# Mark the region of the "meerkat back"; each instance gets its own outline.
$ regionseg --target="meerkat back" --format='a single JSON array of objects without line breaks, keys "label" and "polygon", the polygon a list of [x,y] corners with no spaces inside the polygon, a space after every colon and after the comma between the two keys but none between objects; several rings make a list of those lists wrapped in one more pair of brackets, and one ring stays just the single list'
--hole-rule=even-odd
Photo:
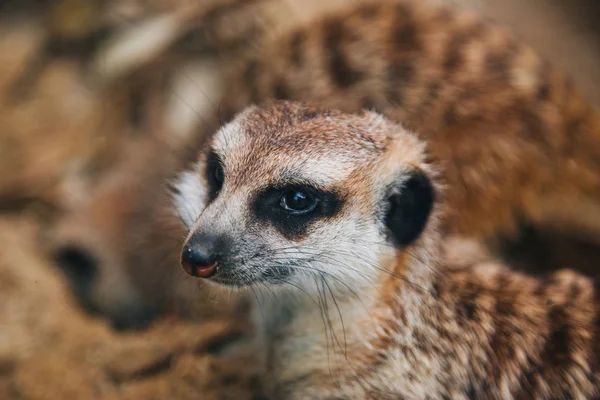
[{"label": "meerkat back", "polygon": [[454,232],[488,238],[500,236],[515,237],[523,224],[543,225],[557,222],[579,226],[596,233],[600,231],[600,163],[600,119],[597,111],[583,100],[567,78],[506,32],[469,14],[457,13],[447,8],[426,7],[410,1],[381,1],[358,4],[266,41],[258,52],[233,69],[219,115],[232,115],[247,105],[271,99],[286,99],[308,101],[350,112],[366,109],[375,110],[415,131],[430,144],[432,157],[445,166],[448,184],[454,188],[448,193],[450,207],[456,211],[448,227]]}]

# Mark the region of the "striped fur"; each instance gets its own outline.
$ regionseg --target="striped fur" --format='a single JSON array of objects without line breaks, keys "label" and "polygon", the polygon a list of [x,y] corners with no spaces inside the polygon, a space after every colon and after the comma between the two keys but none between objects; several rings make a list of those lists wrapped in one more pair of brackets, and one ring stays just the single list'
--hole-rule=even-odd
[{"label": "striped fur", "polygon": [[[434,169],[428,164],[424,146],[412,133],[372,113],[353,115],[287,102],[250,108],[216,134],[208,151],[216,151],[224,162],[225,184],[215,199],[209,201],[187,237],[192,238],[197,233],[226,236],[237,256],[223,266],[251,286],[250,293],[257,295],[256,312],[267,360],[265,380],[273,399],[582,399],[600,395],[600,369],[598,347],[600,292],[592,281],[568,270],[537,278],[512,271],[496,261],[482,261],[455,266],[446,255],[446,244],[452,237],[444,227],[452,212],[443,193],[454,190],[450,185],[442,192]],[[303,176],[302,180],[340,187],[345,197],[343,207],[334,217],[315,223],[302,237],[286,238],[258,219],[250,205],[256,189],[283,183],[291,175]],[[395,176],[418,168],[435,183],[438,201],[422,235],[408,247],[396,247],[381,226],[382,203]],[[281,263],[294,272],[274,282],[259,279],[261,272]],[[342,165],[348,173],[333,182],[321,178]],[[323,154],[335,151],[336,159],[332,164],[320,163]],[[181,197],[200,192],[193,187],[179,186]],[[207,169],[201,160],[198,170]]]},{"label": "striped fur", "polygon": [[[571,82],[528,48],[502,30],[469,14],[457,13],[450,9],[420,6],[414,1],[366,1],[264,41],[259,49],[238,63],[231,61],[232,69],[225,80],[228,84],[219,114],[220,118],[230,117],[250,104],[276,99],[302,100],[348,112],[372,109],[416,132],[428,142],[433,156],[446,164],[447,181],[454,189],[450,194],[449,204],[456,212],[448,224],[454,232],[490,238],[498,235],[515,236],[523,220],[535,224],[558,220],[600,228],[599,190],[600,118],[597,111],[582,100]],[[592,203],[592,214],[561,211],[582,208],[583,202]]]}]

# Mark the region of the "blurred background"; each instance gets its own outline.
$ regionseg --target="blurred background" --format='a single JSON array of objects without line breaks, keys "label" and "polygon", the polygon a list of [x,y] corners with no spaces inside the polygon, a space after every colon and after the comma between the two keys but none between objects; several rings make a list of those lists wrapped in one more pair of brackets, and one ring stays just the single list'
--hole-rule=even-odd
[{"label": "blurred background", "polygon": [[[155,311],[136,307],[137,288],[129,286],[121,274],[144,263],[129,253],[136,245],[132,231],[145,221],[132,222],[129,216],[152,203],[209,114],[215,113],[222,95],[218,72],[242,53],[259,46],[261,36],[302,23],[354,0],[1,0],[0,13],[0,399],[170,399],[253,398],[259,380],[248,363],[232,362],[227,358],[233,342],[243,342],[248,323],[232,317],[245,304],[231,304],[181,311],[151,323]],[[475,12],[492,22],[504,26],[569,75],[590,102],[600,105],[600,2],[594,0],[428,0]],[[109,278],[96,289],[95,297],[118,296],[128,298],[133,310],[100,309],[80,295],[101,266],[110,270]],[[110,321],[98,316],[99,311],[110,313]]]}]

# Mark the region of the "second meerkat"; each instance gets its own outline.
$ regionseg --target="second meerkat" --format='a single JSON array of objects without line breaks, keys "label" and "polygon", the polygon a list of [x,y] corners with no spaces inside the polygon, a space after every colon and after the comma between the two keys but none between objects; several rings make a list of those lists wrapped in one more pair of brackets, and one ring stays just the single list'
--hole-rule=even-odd
[{"label": "second meerkat", "polygon": [[584,101],[568,79],[507,32],[472,15],[408,1],[367,1],[264,40],[259,49],[234,66],[226,77],[227,87],[219,115],[233,115],[251,104],[277,99],[305,101],[349,112],[367,109],[376,111],[414,131],[429,143],[431,153],[446,165],[447,182],[454,187],[447,201],[454,212],[448,227],[458,233],[488,238],[516,235],[522,222],[535,224],[558,219],[584,225],[595,225],[600,232],[600,117],[596,109]]},{"label": "second meerkat", "polygon": [[425,144],[412,133],[372,112],[353,115],[292,103],[281,103],[260,108],[252,107],[219,130],[194,169],[183,174],[177,185],[176,208],[184,213],[191,204],[203,210],[197,219],[185,221],[191,226],[182,254],[182,265],[189,274],[223,285],[264,294],[257,307],[267,355],[265,378],[275,399],[509,399],[589,398],[600,394],[599,343],[600,292],[590,280],[564,270],[539,280],[490,262],[454,269],[447,266],[442,245],[448,236],[440,228],[446,214],[436,172],[427,161]]}]

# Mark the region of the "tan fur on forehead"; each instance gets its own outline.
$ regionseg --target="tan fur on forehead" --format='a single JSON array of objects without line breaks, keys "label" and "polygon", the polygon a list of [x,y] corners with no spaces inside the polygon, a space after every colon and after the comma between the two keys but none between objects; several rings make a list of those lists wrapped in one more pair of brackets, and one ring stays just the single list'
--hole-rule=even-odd
[{"label": "tan fur on forehead", "polygon": [[[253,108],[236,117],[232,123],[217,133],[213,145],[214,150],[222,157],[230,184],[239,185],[269,179],[277,179],[286,175],[291,178],[310,179],[317,183],[328,185],[343,182],[359,165],[365,165],[385,151],[391,137],[405,131],[376,113],[346,114],[338,111],[322,109],[306,104],[290,102],[278,102],[266,106]],[[411,146],[410,139],[400,139],[403,146]],[[415,156],[409,156],[406,160],[412,165],[416,160]]]},{"label": "tan fur on forehead", "polygon": [[335,143],[336,150],[343,149],[370,153],[381,149],[388,134],[382,129],[385,125],[385,120],[380,116],[374,113],[367,113],[360,115],[346,114],[336,110],[324,109],[298,102],[276,102],[264,107],[256,108],[243,117],[243,126],[245,134],[257,143],[265,143],[282,151],[293,152],[300,150],[307,150],[323,152],[331,152],[331,144]]},{"label": "tan fur on forehead", "polygon": [[394,128],[390,137],[389,143],[386,149],[386,153],[382,163],[383,170],[381,171],[385,176],[389,173],[395,173],[398,169],[400,165],[407,170],[423,170],[423,172],[429,172],[426,163],[425,143],[417,138],[417,136],[411,133],[401,126],[389,124],[388,129],[392,127]]}]

